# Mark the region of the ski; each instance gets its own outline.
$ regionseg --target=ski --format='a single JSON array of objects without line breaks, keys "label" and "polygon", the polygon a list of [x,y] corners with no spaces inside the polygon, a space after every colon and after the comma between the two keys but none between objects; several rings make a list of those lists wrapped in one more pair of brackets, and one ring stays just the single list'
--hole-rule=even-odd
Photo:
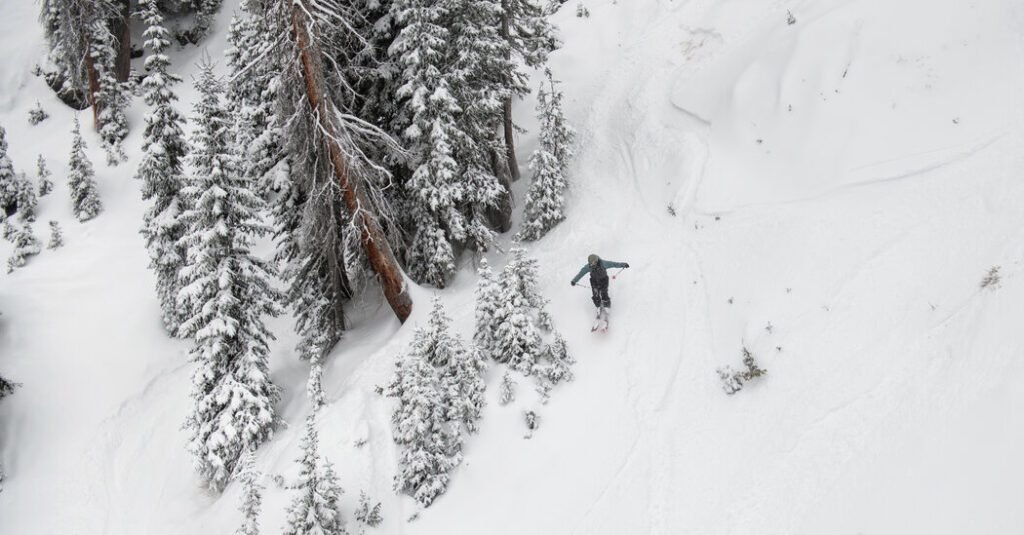
[{"label": "ski", "polygon": [[599,330],[605,333],[608,329],[609,323],[608,311],[604,307],[600,307],[598,311],[595,321],[592,327],[591,332],[595,332]]}]

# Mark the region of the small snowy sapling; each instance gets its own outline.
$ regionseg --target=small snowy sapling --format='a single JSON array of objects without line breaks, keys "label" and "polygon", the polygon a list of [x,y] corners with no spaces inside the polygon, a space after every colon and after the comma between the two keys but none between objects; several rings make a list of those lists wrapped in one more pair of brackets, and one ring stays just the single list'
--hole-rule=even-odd
[{"label": "small snowy sapling", "polygon": [[38,194],[40,197],[45,196],[52,192],[54,185],[50,178],[52,174],[49,170],[42,155],[40,154],[37,160],[37,174],[39,178],[39,190]]},{"label": "small snowy sapling", "polygon": [[81,135],[79,122],[76,115],[74,122],[72,149],[70,159],[69,183],[73,205],[73,211],[80,222],[87,221],[95,217],[102,211],[103,207],[98,195],[92,164],[88,159],[84,151],[86,145]]},{"label": "small snowy sapling", "polygon": [[993,266],[981,281],[980,286],[981,289],[990,288],[994,290],[998,287],[1001,280],[1000,270],[1000,266]]},{"label": "small snowy sapling", "polygon": [[499,404],[503,405],[507,405],[515,400],[515,387],[516,383],[513,379],[510,371],[506,371],[502,378],[499,390]]},{"label": "small snowy sapling", "polygon": [[371,527],[377,527],[383,520],[381,513],[381,502],[377,502],[373,507],[370,507],[370,501],[365,491],[361,491],[359,502],[360,504],[355,513],[356,520]]},{"label": "small snowy sapling", "polygon": [[49,249],[55,249],[63,246],[64,242],[62,232],[57,221],[52,220],[49,221],[50,237],[47,247]]},{"label": "small snowy sapling", "polygon": [[29,123],[32,125],[36,125],[41,122],[47,119],[49,115],[41,106],[41,104],[37,101],[35,107],[29,110]]}]

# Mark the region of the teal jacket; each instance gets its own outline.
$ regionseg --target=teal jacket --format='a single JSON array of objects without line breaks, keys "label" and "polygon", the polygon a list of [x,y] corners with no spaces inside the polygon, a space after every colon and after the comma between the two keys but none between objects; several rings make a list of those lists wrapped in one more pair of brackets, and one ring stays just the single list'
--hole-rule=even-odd
[{"label": "teal jacket", "polygon": [[[605,270],[612,268],[627,268],[629,263],[611,261],[602,259],[598,261]],[[586,264],[572,280],[572,284],[576,284],[582,277],[591,271],[591,267],[589,263]]]}]

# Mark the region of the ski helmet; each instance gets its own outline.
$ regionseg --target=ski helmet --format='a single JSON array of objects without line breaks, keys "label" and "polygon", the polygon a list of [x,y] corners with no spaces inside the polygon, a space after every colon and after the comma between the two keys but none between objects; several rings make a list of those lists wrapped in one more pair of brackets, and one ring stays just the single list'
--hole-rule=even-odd
[{"label": "ski helmet", "polygon": [[598,263],[599,259],[598,255],[594,254],[590,254],[588,257],[588,263],[592,265]]}]

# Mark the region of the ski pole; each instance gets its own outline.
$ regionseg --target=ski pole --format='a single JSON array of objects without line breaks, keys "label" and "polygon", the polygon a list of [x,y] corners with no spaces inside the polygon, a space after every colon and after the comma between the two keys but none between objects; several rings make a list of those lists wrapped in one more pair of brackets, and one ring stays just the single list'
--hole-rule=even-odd
[{"label": "ski pole", "polygon": [[617,276],[626,268],[619,268],[617,272],[611,277],[613,280],[617,278]]},{"label": "ski pole", "polygon": [[591,289],[590,286],[587,285],[582,283],[578,283],[574,286],[590,289]]}]

